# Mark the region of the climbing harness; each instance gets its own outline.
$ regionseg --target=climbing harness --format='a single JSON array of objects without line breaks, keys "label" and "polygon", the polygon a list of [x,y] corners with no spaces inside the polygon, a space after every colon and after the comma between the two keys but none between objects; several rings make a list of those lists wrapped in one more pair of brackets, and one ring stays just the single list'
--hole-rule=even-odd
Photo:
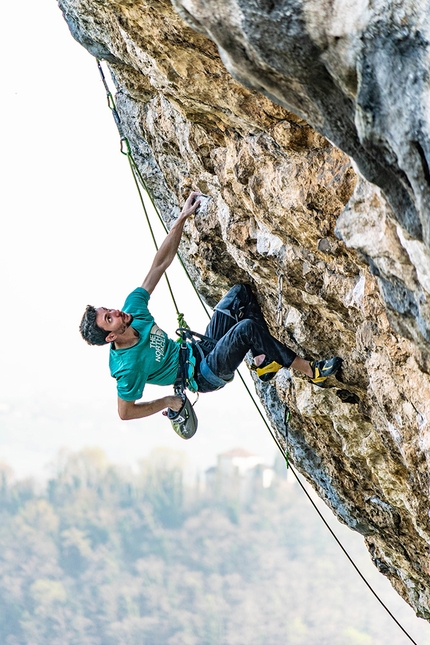
[{"label": "climbing harness", "polygon": [[[196,359],[193,353],[191,345],[187,341],[189,330],[184,328],[176,331],[181,348],[180,353],[179,365],[177,381],[181,383],[182,390],[187,389],[194,393],[198,393],[198,387],[195,379]],[[177,384],[175,381],[175,389],[177,388]]]},{"label": "climbing harness", "polygon": [[[416,641],[408,633],[377,594],[361,572],[324,517],[292,466],[289,462],[289,454],[288,450],[290,413],[288,406],[285,408],[284,417],[285,436],[286,448],[284,449],[278,437],[273,431],[240,372],[238,369],[240,379],[261,418],[286,462],[287,466],[291,471],[300,487],[331,535],[362,580],[377,600],[413,645],[417,645]],[[120,118],[115,106],[113,98],[108,86],[99,60],[97,58],[97,64],[108,97],[108,105],[111,110],[121,138],[121,152],[127,156],[152,238],[156,249],[158,248],[141,191],[141,186],[150,200],[166,232],[167,228],[133,157],[130,145],[123,131]],[[179,412],[169,411],[168,415],[176,432],[185,439],[191,438],[196,432],[198,423],[192,406],[183,391],[178,390],[178,394],[183,398],[183,404]],[[178,253],[179,260],[205,312],[210,319],[210,314],[181,258]],[[282,298],[283,274],[278,272],[278,320],[282,318]],[[183,322],[183,314],[180,314],[168,279],[166,274],[167,284],[179,319]],[[201,342],[205,340],[214,342],[213,340],[186,329],[187,333],[200,338]],[[181,352],[184,341],[187,346],[185,335],[181,339]],[[181,330],[187,327],[178,322]],[[180,389],[185,381],[181,380]]]},{"label": "climbing harness", "polygon": [[[192,348],[197,351],[201,359],[203,359],[213,350],[217,343],[217,341],[210,337],[191,330],[188,328],[180,328],[175,332],[182,338],[184,338],[191,343]],[[198,339],[196,342],[196,338]]]}]

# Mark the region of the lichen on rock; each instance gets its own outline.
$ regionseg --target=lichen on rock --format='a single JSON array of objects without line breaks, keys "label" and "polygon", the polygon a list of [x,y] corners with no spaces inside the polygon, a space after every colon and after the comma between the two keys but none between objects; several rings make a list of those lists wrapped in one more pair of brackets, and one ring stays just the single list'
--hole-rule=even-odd
[{"label": "lichen on rock", "polygon": [[282,369],[274,382],[255,385],[281,441],[284,404],[292,411],[289,446],[294,463],[341,520],[363,535],[374,563],[420,616],[430,619],[428,563],[429,524],[428,519],[430,420],[429,301],[430,297],[428,127],[428,13],[419,3],[356,3],[319,0],[286,0],[279,2],[169,0],[59,0],[72,34],[94,55],[108,61],[117,89],[116,102],[134,157],[168,226],[191,186],[211,198],[185,229],[182,255],[200,293],[211,305],[237,280],[254,284],[273,333],[305,358],[344,357],[343,372],[319,388],[298,374]]}]

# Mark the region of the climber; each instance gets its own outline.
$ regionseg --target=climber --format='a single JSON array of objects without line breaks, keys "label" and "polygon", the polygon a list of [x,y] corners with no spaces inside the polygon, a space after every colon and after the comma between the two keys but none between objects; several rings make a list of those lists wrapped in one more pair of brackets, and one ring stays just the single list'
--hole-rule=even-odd
[{"label": "climber", "polygon": [[[178,370],[180,346],[158,327],[148,309],[149,298],[166,270],[172,262],[177,252],[186,220],[195,213],[200,203],[198,191],[190,193],[181,212],[156,254],[151,267],[141,286],[130,293],[125,302],[123,310],[88,305],[80,323],[80,331],[84,339],[91,345],[111,344],[109,365],[111,374],[117,381],[118,412],[121,419],[126,420],[147,417],[168,408],[173,411],[180,411],[183,401],[179,395],[170,395],[148,402],[140,401],[146,383],[161,385],[174,385]],[[235,285],[218,304],[205,333],[206,341],[211,341],[210,347],[207,342],[195,343],[190,350],[194,355],[195,368],[194,379],[200,392],[209,392],[217,390],[233,379],[234,373],[248,351],[252,352],[254,362],[253,368],[262,381],[270,380],[281,367],[291,367],[308,376],[312,382],[319,384],[339,369],[342,359],[336,357],[324,360],[310,362],[301,358],[271,335],[255,297],[248,285]]]}]

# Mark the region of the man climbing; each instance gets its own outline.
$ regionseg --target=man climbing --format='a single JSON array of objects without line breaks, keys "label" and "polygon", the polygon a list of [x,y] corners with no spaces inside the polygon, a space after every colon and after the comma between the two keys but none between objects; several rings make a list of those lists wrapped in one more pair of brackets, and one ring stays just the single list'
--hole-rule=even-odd
[{"label": "man climbing", "polygon": [[[180,345],[169,338],[156,324],[148,309],[149,298],[166,270],[172,262],[177,252],[186,220],[195,213],[200,203],[198,198],[201,193],[191,192],[181,212],[156,254],[151,267],[141,286],[130,293],[125,302],[123,310],[111,309],[104,307],[95,308],[88,305],[80,323],[80,331],[84,339],[91,345],[111,344],[109,362],[111,374],[117,381],[119,417],[124,420],[143,418],[164,410],[180,411],[184,401],[179,395],[168,395],[149,402],[140,401],[146,383],[161,385],[173,385],[178,375]],[[342,360],[336,357],[325,360],[309,362],[301,358],[271,335],[255,297],[248,285],[235,285],[219,303],[205,333],[207,339],[193,344],[189,350],[195,363],[193,379],[199,392],[209,392],[217,390],[233,379],[234,373],[248,351],[252,352],[254,363],[253,367],[261,380],[268,381],[282,367],[291,367],[308,376],[312,382],[319,384],[339,369]]]}]

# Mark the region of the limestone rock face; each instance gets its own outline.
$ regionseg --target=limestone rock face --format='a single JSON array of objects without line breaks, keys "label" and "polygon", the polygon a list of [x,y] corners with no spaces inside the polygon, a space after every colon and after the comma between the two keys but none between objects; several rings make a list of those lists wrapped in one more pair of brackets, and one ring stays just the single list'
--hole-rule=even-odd
[{"label": "limestone rock face", "polygon": [[140,169],[168,226],[191,186],[208,195],[196,217],[186,225],[182,256],[201,294],[211,305],[237,280],[254,284],[273,333],[305,358],[344,357],[342,373],[319,388],[300,375],[284,369],[271,384],[257,383],[257,389],[281,442],[285,404],[292,410],[288,445],[295,464],[342,521],[363,535],[374,562],[421,617],[430,618],[428,559],[429,528],[428,519],[430,416],[429,304],[430,282],[429,244],[428,93],[427,4],[309,0],[217,0],[131,0],[59,0],[72,34],[93,54],[108,61],[117,89],[116,100],[124,131]]}]

